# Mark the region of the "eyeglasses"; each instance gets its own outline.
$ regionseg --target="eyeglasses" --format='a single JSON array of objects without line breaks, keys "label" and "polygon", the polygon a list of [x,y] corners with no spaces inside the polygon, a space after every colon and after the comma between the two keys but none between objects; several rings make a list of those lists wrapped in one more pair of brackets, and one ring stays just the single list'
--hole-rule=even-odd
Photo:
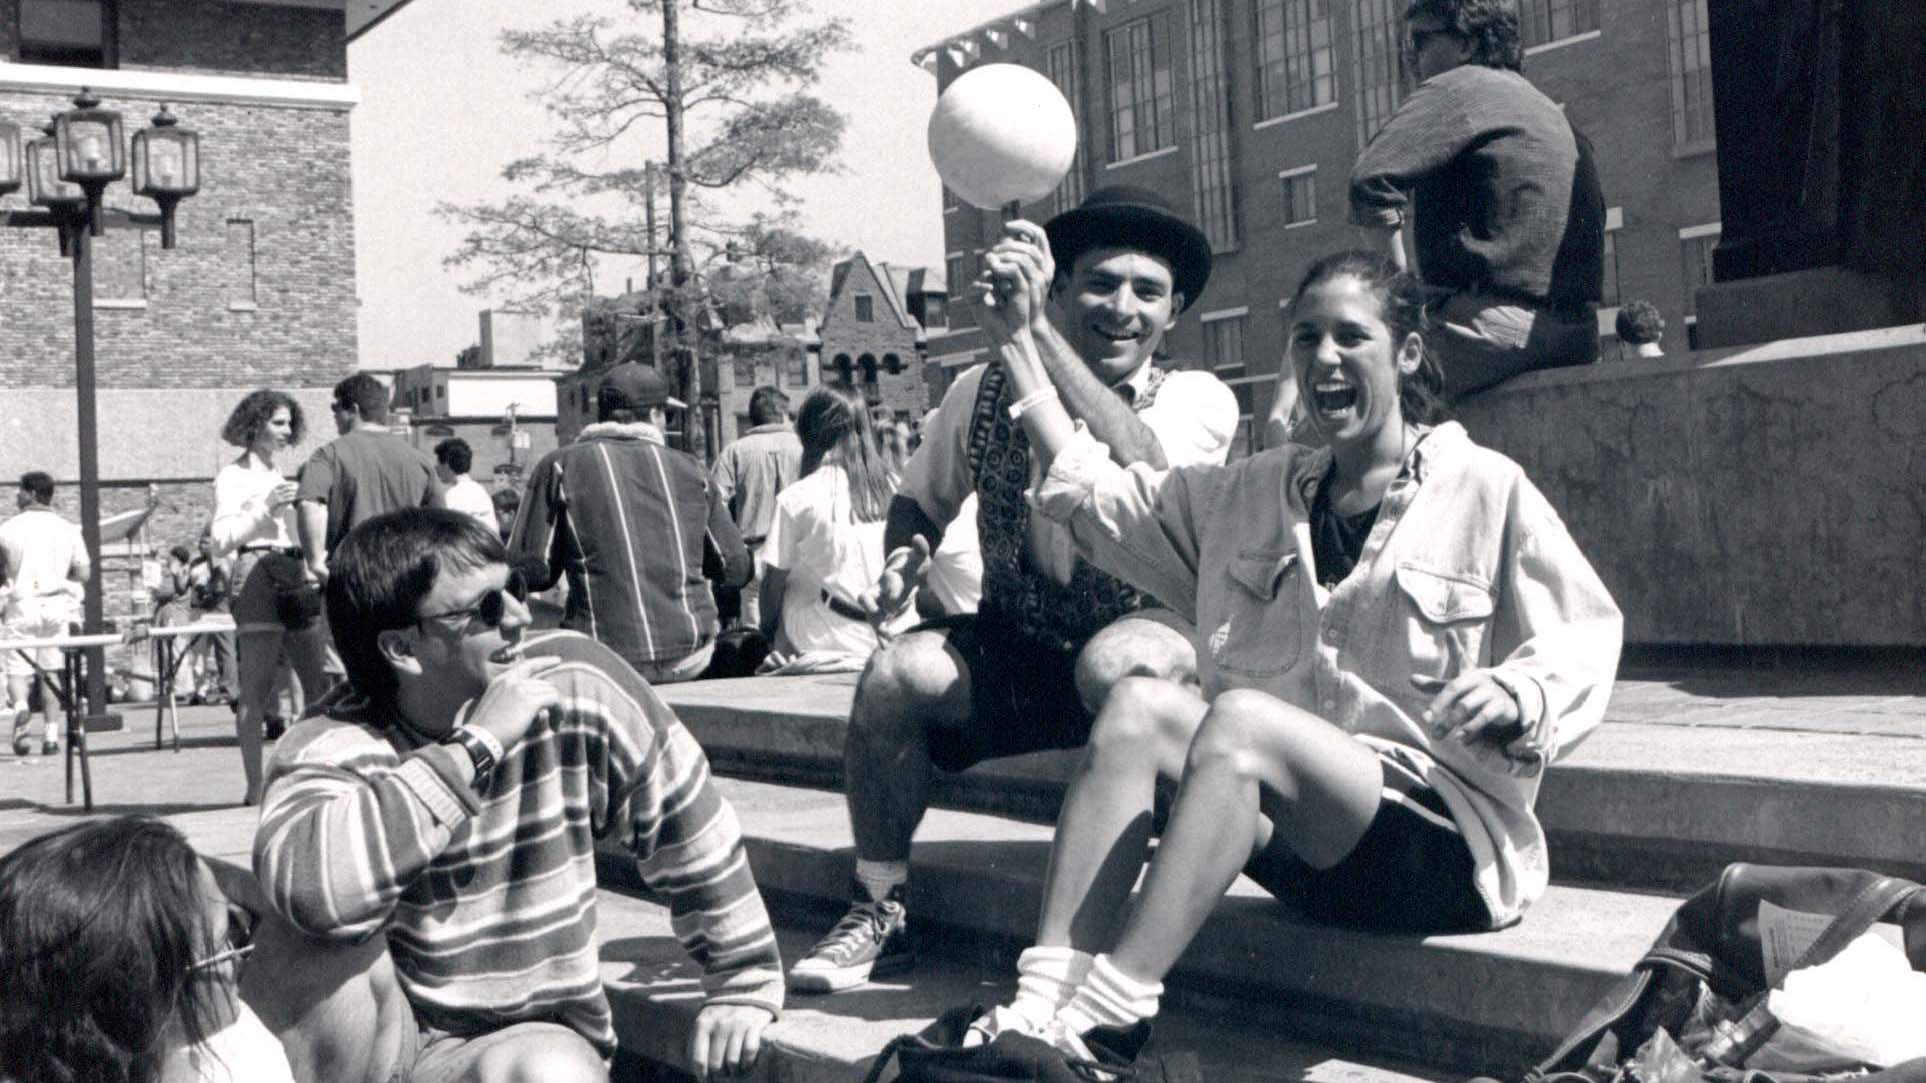
[{"label": "eyeglasses", "polygon": [[519,603],[525,601],[528,593],[526,582],[519,571],[511,571],[505,586],[488,592],[474,605],[458,609],[418,616],[415,622],[417,627],[430,620],[441,621],[452,627],[452,618],[462,618],[462,628],[469,620],[478,618],[487,629],[498,628],[506,617],[508,596]]},{"label": "eyeglasses", "polygon": [[192,962],[188,969],[191,974],[203,973],[231,962],[236,964],[236,974],[241,963],[250,957],[254,950],[254,915],[238,905],[229,904],[226,943],[225,949],[205,958]]}]

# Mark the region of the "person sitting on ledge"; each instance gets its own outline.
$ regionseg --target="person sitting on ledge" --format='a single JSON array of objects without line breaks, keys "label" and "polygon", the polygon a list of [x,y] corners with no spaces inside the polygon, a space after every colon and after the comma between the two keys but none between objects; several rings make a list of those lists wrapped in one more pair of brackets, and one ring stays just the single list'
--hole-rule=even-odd
[{"label": "person sitting on ledge", "polygon": [[1426,285],[1447,293],[1425,334],[1427,350],[1441,369],[1446,397],[1453,400],[1526,371],[1594,362],[1599,358],[1595,308],[1602,296],[1605,207],[1589,141],[1569,122],[1561,108],[1524,78],[1515,0],[1414,0],[1405,13],[1411,67],[1421,81],[1360,154],[1350,176],[1350,219],[1371,233],[1403,267],[1404,252],[1400,229],[1409,215],[1417,256],[1415,270]]},{"label": "person sitting on ledge", "polygon": [[563,631],[528,637],[524,589],[497,534],[463,512],[423,508],[390,512],[355,527],[331,556],[327,600],[331,628],[348,674],[347,686],[285,737],[272,762],[254,853],[255,871],[278,922],[267,923],[245,993],[284,1043],[303,1080],[603,1083],[617,1045],[597,945],[595,841],[615,830],[630,843],[644,881],[664,898],[677,939],[701,967],[706,1002],[696,1017],[690,1057],[699,1072],[745,1070],[756,1060],[762,1032],[783,1006],[780,961],[767,913],[749,869],[734,812],[713,787],[704,753],[650,687],[612,651],[586,636]]},{"label": "person sitting on ledge", "polygon": [[[1622,615],[1549,504],[1512,460],[1474,444],[1457,423],[1435,423],[1438,374],[1422,339],[1422,289],[1382,256],[1345,252],[1316,262],[1298,288],[1288,314],[1287,363],[1323,446],[1282,445],[1228,466],[1124,467],[1048,393],[1048,377],[1022,327],[1045,296],[1049,251],[1035,235],[991,251],[983,285],[994,301],[980,320],[1016,391],[1037,398],[1022,423],[1046,475],[1032,498],[1040,515],[1068,525],[1081,555],[1195,617],[1201,688],[1135,677],[1113,687],[1065,799],[1050,860],[1036,945],[1019,956],[1016,1001],[978,1021],[985,1036],[1014,1026],[1086,1059],[1096,1046],[1128,1058],[1142,1042],[1168,974],[1240,871],[1317,919],[1400,933],[1488,929],[1516,922],[1548,884],[1547,842],[1531,808],[1548,764],[1601,721],[1621,646]],[[1182,781],[1135,908],[1126,908],[1151,839],[1153,796],[1160,778]]]},{"label": "person sitting on ledge", "polygon": [[[1030,446],[1015,419],[1027,405],[998,366],[976,366],[957,377],[932,415],[885,519],[885,574],[868,605],[887,621],[909,603],[946,528],[973,493],[983,569],[978,612],[930,621],[875,653],[858,685],[845,743],[845,781],[858,858],[850,911],[788,974],[794,992],[832,993],[913,964],[906,906],[912,836],[926,808],[933,767],[955,773],[984,760],[1082,744],[1111,684],[1126,673],[1187,677],[1196,661],[1181,620],[1148,597],[1077,559],[1063,530],[1032,515],[1023,494],[1034,481]],[[1116,185],[1099,190],[1046,225],[1061,260],[1049,312],[1040,304],[1031,315],[1049,386],[1120,462],[1171,465],[1223,461],[1238,419],[1231,390],[1206,371],[1165,369],[1154,360],[1181,311],[1200,300],[1212,262],[1207,238],[1152,191]]]}]

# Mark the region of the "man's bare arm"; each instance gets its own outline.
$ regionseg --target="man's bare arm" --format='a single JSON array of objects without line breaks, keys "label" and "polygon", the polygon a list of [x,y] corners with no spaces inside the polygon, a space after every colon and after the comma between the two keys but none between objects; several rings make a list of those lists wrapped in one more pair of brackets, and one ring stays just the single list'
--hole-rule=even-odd
[{"label": "man's bare arm", "polygon": [[1113,389],[1103,384],[1048,319],[1032,321],[1031,332],[1038,355],[1072,419],[1081,419],[1094,437],[1109,447],[1114,461],[1126,466],[1140,461],[1160,471],[1169,465],[1157,436]]},{"label": "man's bare arm", "polygon": [[926,539],[932,552],[940,544],[944,531],[923,510],[920,504],[913,498],[900,494],[893,497],[887,510],[883,552],[887,554],[909,545],[912,537],[920,535]]}]

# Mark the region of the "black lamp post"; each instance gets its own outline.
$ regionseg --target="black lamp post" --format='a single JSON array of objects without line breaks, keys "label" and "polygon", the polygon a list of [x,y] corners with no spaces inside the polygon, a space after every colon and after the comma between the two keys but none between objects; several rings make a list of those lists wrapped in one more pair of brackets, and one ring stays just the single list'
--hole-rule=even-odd
[{"label": "black lamp post", "polygon": [[[163,250],[175,248],[174,214],[178,201],[196,193],[199,183],[198,135],[180,127],[163,104],[151,127],[133,135],[134,191],[157,202],[160,214],[137,214],[101,206],[104,190],[127,173],[128,157],[121,113],[106,109],[86,87],[73,100],[75,108],[55,115],[41,139],[29,140],[22,150],[19,125],[0,119],[0,197],[19,189],[24,179],[29,201],[37,210],[6,212],[3,223],[8,227],[56,229],[62,255],[72,257],[75,321],[77,418],[82,530],[91,565],[84,603],[84,631],[95,634],[103,629],[93,296],[92,238],[109,229],[160,227]],[[101,650],[88,651],[87,691],[89,717],[105,713],[105,677]]]}]

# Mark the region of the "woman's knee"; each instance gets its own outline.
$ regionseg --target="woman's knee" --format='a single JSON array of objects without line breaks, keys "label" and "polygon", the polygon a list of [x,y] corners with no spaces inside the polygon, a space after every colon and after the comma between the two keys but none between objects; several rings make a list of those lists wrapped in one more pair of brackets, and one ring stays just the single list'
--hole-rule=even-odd
[{"label": "woman's knee", "polygon": [[1202,701],[1189,687],[1156,677],[1130,676],[1115,683],[1093,725],[1088,746],[1091,758],[1101,759],[1119,756],[1156,763],[1180,763],[1204,709]]},{"label": "woman's knee", "polygon": [[560,1027],[544,1027],[539,1031],[494,1045],[476,1062],[475,1069],[468,1077],[469,1083],[607,1083],[609,1077],[599,1054],[579,1035]]}]

